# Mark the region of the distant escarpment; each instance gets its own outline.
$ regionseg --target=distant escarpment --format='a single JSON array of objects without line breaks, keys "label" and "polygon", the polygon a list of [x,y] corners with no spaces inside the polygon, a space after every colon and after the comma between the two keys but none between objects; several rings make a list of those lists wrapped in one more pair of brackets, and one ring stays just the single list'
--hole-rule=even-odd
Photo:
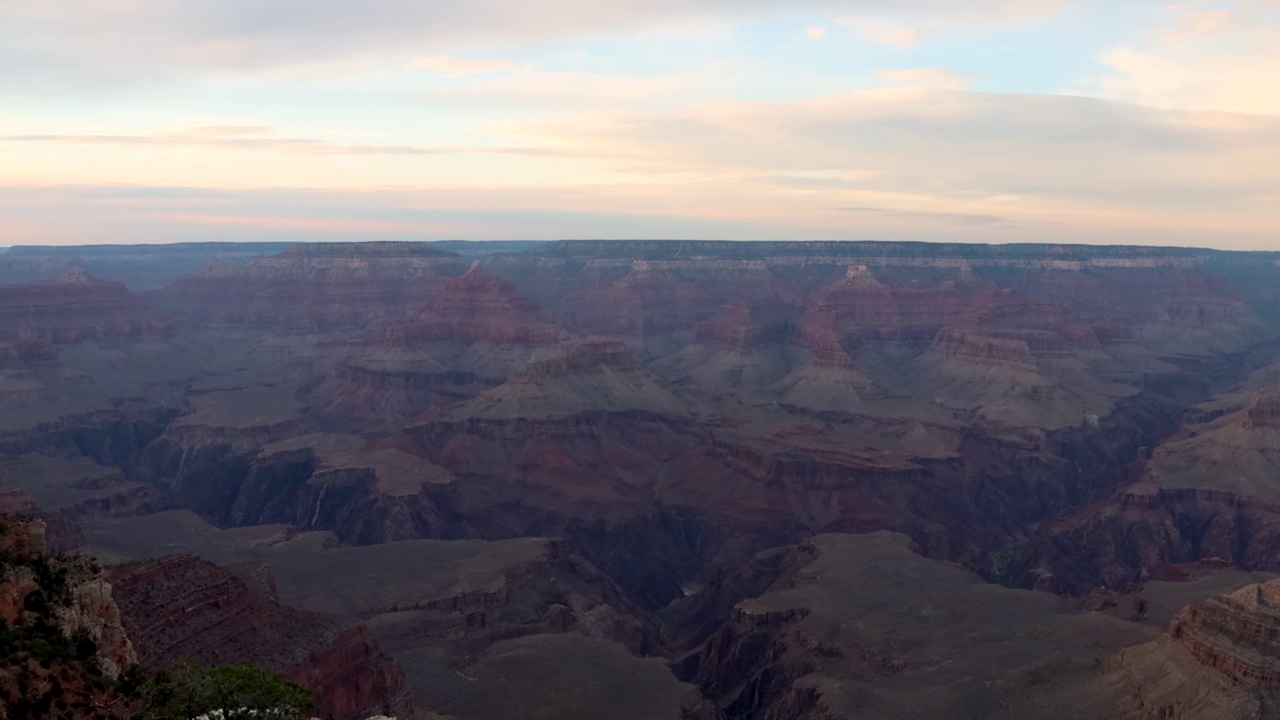
[{"label": "distant escarpment", "polygon": [[416,243],[349,243],[294,245],[277,255],[253,258],[241,265],[212,260],[197,273],[180,278],[152,295],[156,304],[179,321],[276,328],[282,330],[311,331],[366,327],[374,322],[404,317],[467,267],[463,257]]},{"label": "distant escarpment", "polygon": [[363,625],[347,625],[320,615],[288,608],[257,594],[232,572],[192,556],[176,556],[158,560],[128,564],[114,568],[110,575],[129,635],[137,639],[138,660],[146,667],[164,670],[187,658],[207,664],[226,664],[246,661],[280,673],[312,690],[315,704],[313,712],[325,720],[356,720],[374,713],[394,715],[411,709],[403,673],[380,649]]},{"label": "distant escarpment", "polygon": [[82,268],[93,277],[124,284],[133,292],[145,292],[160,288],[183,276],[196,271],[205,263],[216,258],[226,263],[242,263],[255,256],[276,254],[285,249],[290,243],[222,242],[194,242],[188,243],[133,245],[31,246],[13,246],[0,255],[0,284],[21,284],[52,279],[72,268]]},{"label": "distant escarpment", "polygon": [[34,284],[0,286],[0,345],[10,345],[20,358],[43,359],[42,343],[56,345],[121,337],[162,337],[171,332],[171,323],[153,312],[140,297],[128,291],[124,284],[95,280],[79,268],[71,268],[52,280]]}]

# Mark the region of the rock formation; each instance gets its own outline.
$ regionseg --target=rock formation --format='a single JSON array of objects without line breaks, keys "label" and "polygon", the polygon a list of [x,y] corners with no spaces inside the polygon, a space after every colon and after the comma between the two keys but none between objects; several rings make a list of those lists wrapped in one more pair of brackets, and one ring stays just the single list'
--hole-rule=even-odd
[{"label": "rock formation", "polygon": [[376,712],[395,715],[411,708],[402,671],[382,652],[363,625],[349,626],[321,615],[295,610],[254,594],[244,582],[229,571],[188,555],[119,566],[110,573],[128,633],[137,639],[138,661],[146,667],[164,670],[187,658],[214,665],[247,661],[279,673],[313,690],[316,714],[325,720],[355,720]]},{"label": "rock formation", "polygon": [[1255,718],[1270,720],[1279,716],[1280,676],[1276,671],[1280,653],[1275,645],[1277,634],[1276,602],[1280,597],[1276,581],[1269,581],[1187,606],[1170,623],[1167,635],[1149,643],[1124,649],[1104,662],[1102,675],[1079,689],[1081,717],[1112,717],[1127,720],[1214,720],[1218,718]]},{"label": "rock formation", "polygon": [[456,415],[463,418],[486,419],[539,418],[599,412],[637,412],[683,414],[686,404],[661,385],[659,381],[637,365],[625,345],[615,341],[590,340],[564,345],[556,356],[530,364],[524,371],[504,384],[458,407]]},{"label": "rock formation", "polygon": [[0,343],[9,343],[19,358],[30,360],[47,358],[49,351],[40,349],[40,343],[67,344],[118,337],[161,337],[170,331],[170,323],[151,312],[142,299],[128,291],[123,284],[96,280],[76,266],[47,282],[21,285],[0,286]]},{"label": "rock formation", "polygon": [[[654,683],[655,713],[784,719],[875,713],[906,696],[919,717],[973,697],[972,717],[1001,711],[995,692],[1050,702],[1011,678],[1047,678],[1077,688],[1077,669],[1093,660],[1070,633],[1097,633],[1108,649],[1131,628],[1066,617],[1079,604],[988,587],[977,578],[1089,597],[1139,625],[1149,622],[1132,602],[1109,599],[1199,566],[1268,569],[1277,555],[1277,371],[1248,378],[1277,355],[1280,268],[1274,255],[1159,248],[871,243],[558,242],[539,245],[309,244],[224,258],[144,296],[71,274],[59,285],[0,287],[0,481],[39,502],[49,522],[85,521],[86,541],[114,559],[108,539],[176,549],[182,527],[151,531],[145,522],[194,513],[227,533],[194,551],[223,563],[272,562],[281,602],[367,619],[369,632],[401,659],[434,708],[481,720],[530,701],[549,707],[574,694],[538,671],[560,661],[597,702],[618,689],[609,679],[632,671]],[[377,694],[376,652],[341,624],[324,626],[308,683],[337,698]],[[859,599],[885,568],[857,564],[880,552],[920,575],[899,578],[926,599],[901,596],[904,615],[882,614]],[[198,581],[239,613],[272,583],[236,565],[248,590]],[[927,561],[890,542],[845,547],[813,536],[886,531],[905,535]],[[959,642],[995,671],[980,679],[944,663]],[[334,576],[311,593],[273,557]],[[389,560],[419,563],[392,584],[360,573]],[[1070,649],[1058,665],[1028,628],[1039,622]],[[372,592],[347,608],[320,608],[316,592],[336,599],[368,584]],[[662,662],[645,654],[668,655],[700,691],[653,671]],[[834,591],[804,573],[829,561]],[[356,685],[343,685],[338,666],[365,667]],[[431,579],[457,552],[456,581]],[[131,249],[116,267],[145,278]],[[204,635],[229,653],[238,646],[214,628]],[[175,248],[170,269],[204,251]],[[674,601],[686,611],[654,621]],[[474,547],[512,553],[500,562]],[[839,581],[839,565],[863,568]],[[1025,649],[1019,670],[1007,649]]]},{"label": "rock formation", "polygon": [[460,256],[417,243],[382,242],[378,243],[331,243],[288,246],[278,255],[255,257],[240,265],[213,259],[195,274],[185,276],[153,294],[155,302],[178,321],[264,327],[301,331],[365,328],[376,322],[401,318],[418,307],[450,278],[465,270],[465,262]]},{"label": "rock formation", "polygon": [[565,333],[556,323],[541,314],[536,304],[520,296],[509,282],[489,275],[474,267],[465,274],[447,283],[439,294],[430,300],[409,322],[387,328],[386,341],[404,343],[443,341],[467,344],[483,341],[501,345],[555,345]]},{"label": "rock formation", "polygon": [[1216,559],[1244,569],[1280,569],[1275,556],[1280,547],[1280,485],[1276,481],[1280,460],[1280,431],[1276,424],[1277,396],[1269,380],[1270,367],[1242,388],[1211,400],[1189,415],[1185,427],[1147,459],[1137,482],[1118,493],[1111,501],[1063,520],[1042,532],[1024,552],[1019,566],[1045,588],[1080,593],[1101,585],[1123,589],[1149,578],[1163,565]]},{"label": "rock formation", "polygon": [[46,555],[44,521],[16,515],[0,515],[0,635],[0,713],[7,717],[105,718],[128,717],[138,704],[113,684],[136,660],[135,650],[123,628],[111,585],[104,581],[101,571],[88,559]]},{"label": "rock formation", "polygon": [[1151,637],[1154,632],[1100,614],[1076,615],[1051,595],[990,586],[958,568],[928,561],[912,552],[905,537],[886,534],[820,536],[776,556],[756,560],[773,566],[773,580],[762,594],[737,602],[727,623],[677,666],[734,718],[773,717],[833,720],[844,718],[1017,718],[1014,708],[1039,694],[1041,679],[1054,675],[1056,682],[1086,683],[1092,676],[1092,667],[1107,654],[1106,644],[1116,648]]},{"label": "rock formation", "polygon": [[1186,608],[1170,625],[1170,636],[1202,664],[1229,677],[1234,681],[1280,691],[1280,580],[1247,587],[1229,595],[1212,598],[1203,604]]}]

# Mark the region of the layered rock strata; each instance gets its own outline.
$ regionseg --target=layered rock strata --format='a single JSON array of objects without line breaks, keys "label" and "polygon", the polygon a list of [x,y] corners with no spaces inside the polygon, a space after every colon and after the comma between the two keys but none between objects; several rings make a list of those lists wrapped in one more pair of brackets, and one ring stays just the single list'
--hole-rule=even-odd
[{"label": "layered rock strata", "polygon": [[376,712],[394,715],[411,710],[403,672],[382,652],[363,625],[350,626],[317,614],[290,609],[253,594],[244,581],[225,569],[188,555],[123,565],[112,570],[110,578],[116,588],[127,631],[137,640],[138,659],[144,666],[163,670],[187,658],[214,665],[247,661],[279,673],[313,690],[315,714],[326,720],[355,720]]}]

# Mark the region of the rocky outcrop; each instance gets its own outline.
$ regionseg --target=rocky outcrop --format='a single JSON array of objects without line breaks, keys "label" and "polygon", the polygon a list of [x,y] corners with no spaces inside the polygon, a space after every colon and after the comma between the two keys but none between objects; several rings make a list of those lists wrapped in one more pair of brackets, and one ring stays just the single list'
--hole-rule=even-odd
[{"label": "rocky outcrop", "polygon": [[1202,604],[1189,606],[1174,619],[1169,630],[1170,636],[1202,664],[1238,682],[1280,690],[1280,580],[1263,584],[1250,586],[1229,595],[1214,597]]},{"label": "rocky outcrop", "polygon": [[311,398],[320,408],[347,417],[367,418],[373,424],[391,415],[409,417],[464,401],[501,383],[536,357],[547,353],[568,335],[558,323],[540,312],[537,304],[519,295],[510,283],[473,268],[464,275],[449,281],[429,302],[404,318],[377,323],[366,334],[367,345],[312,389]]},{"label": "rocky outcrop", "polygon": [[138,659],[144,666],[162,670],[189,658],[211,665],[247,661],[279,673],[312,689],[316,714],[325,720],[354,720],[377,712],[394,715],[410,709],[403,672],[384,655],[363,626],[350,626],[324,616],[288,608],[252,593],[244,581],[225,569],[189,555],[119,566],[110,573],[127,630],[137,641]]},{"label": "rocky outcrop", "polygon": [[[101,673],[113,679],[138,660],[120,619],[120,610],[111,596],[111,585],[101,577],[101,570],[86,557],[48,556],[45,544],[45,521],[18,515],[0,515],[0,553],[6,565],[14,564],[13,573],[7,568],[0,575],[0,617],[10,624],[17,624],[31,608],[30,592],[45,592],[45,602],[49,602],[61,632],[70,637],[81,633],[93,643]],[[50,588],[50,583],[59,584],[58,588]]]},{"label": "rocky outcrop", "polygon": [[93,642],[97,649],[99,667],[107,677],[115,678],[138,661],[135,649],[123,625],[121,613],[113,599],[112,586],[102,578],[94,577],[72,582],[70,590],[71,598],[69,604],[59,611],[60,625],[70,634],[83,633]]},{"label": "rocky outcrop", "polygon": [[1280,390],[1273,390],[1257,394],[1252,398],[1246,411],[1242,422],[1245,428],[1267,428],[1275,430],[1280,429]]},{"label": "rocky outcrop", "polygon": [[137,658],[119,622],[119,612],[97,567],[85,558],[53,557],[44,553],[44,522],[23,516],[1,515],[0,520],[0,642],[0,715],[5,717],[94,718],[132,718],[139,704],[113,683]]},{"label": "rocky outcrop", "polygon": [[1126,720],[1217,720],[1221,718],[1273,720],[1280,702],[1280,649],[1276,645],[1280,624],[1276,603],[1280,598],[1280,583],[1269,581],[1187,606],[1170,623],[1168,633],[1155,641],[1124,649],[1103,662],[1101,675],[1080,689],[1079,717],[1102,717]]}]

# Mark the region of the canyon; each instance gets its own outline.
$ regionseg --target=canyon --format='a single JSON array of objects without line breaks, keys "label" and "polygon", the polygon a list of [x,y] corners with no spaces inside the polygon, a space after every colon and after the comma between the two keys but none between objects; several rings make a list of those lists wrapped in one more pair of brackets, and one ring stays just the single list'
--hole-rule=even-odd
[{"label": "canyon", "polygon": [[833,720],[837,718],[1275,718],[1280,652],[1274,645],[1280,528],[1280,255],[1172,248],[799,242],[569,241],[547,243],[357,243],[13,249],[0,257],[0,500],[43,524],[50,553],[96,556],[134,654],[117,659],[161,670],[189,657],[209,662],[254,661],[308,687],[324,720],[634,717],[691,720]]}]

